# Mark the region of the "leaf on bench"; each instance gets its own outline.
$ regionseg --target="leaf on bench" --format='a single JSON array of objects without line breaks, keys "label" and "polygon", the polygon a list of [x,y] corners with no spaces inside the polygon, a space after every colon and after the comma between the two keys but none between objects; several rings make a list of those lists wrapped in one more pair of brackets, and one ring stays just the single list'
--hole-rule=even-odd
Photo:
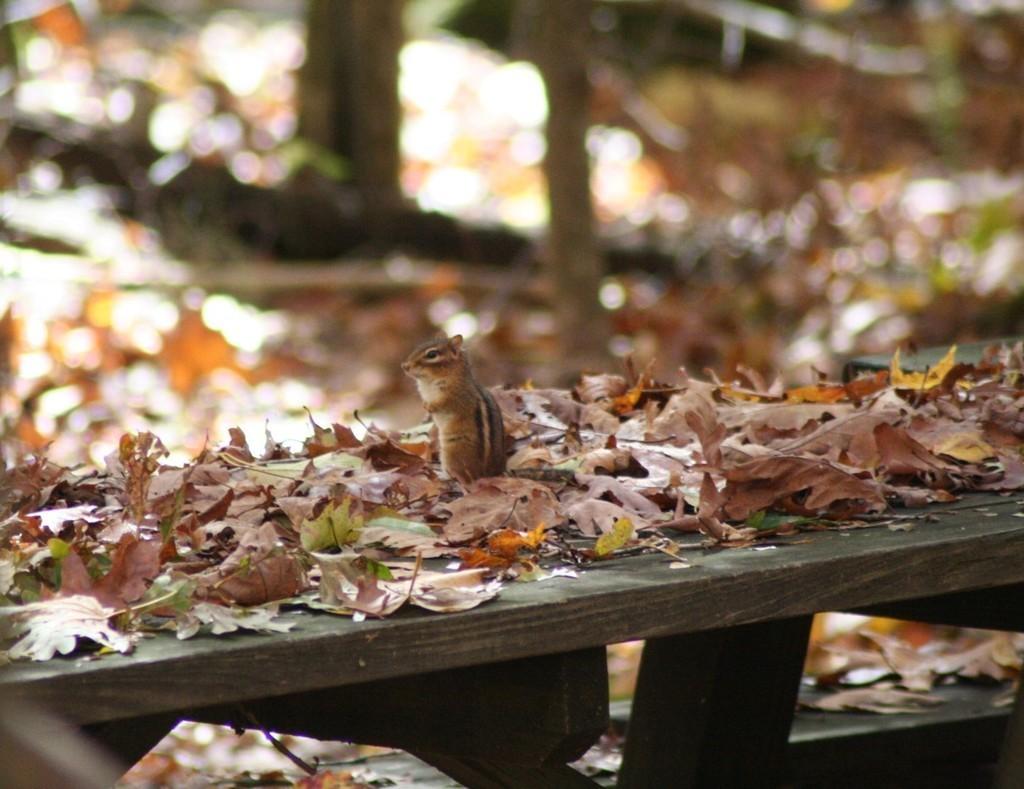
[{"label": "leaf on bench", "polygon": [[934,707],[943,703],[942,699],[932,694],[902,690],[891,687],[876,686],[867,688],[858,688],[839,691],[818,699],[800,701],[800,705],[805,708],[827,711],[856,711],[883,714],[916,713],[925,712]]},{"label": "leaf on bench", "polygon": [[82,595],[59,597],[15,607],[0,608],[0,636],[22,636],[8,651],[10,659],[27,658],[39,661],[49,660],[56,654],[68,654],[74,650],[79,638],[86,638],[102,646],[124,653],[130,651],[136,637],[118,632],[110,626],[109,620],[118,613],[116,609],[106,607],[93,597]]}]

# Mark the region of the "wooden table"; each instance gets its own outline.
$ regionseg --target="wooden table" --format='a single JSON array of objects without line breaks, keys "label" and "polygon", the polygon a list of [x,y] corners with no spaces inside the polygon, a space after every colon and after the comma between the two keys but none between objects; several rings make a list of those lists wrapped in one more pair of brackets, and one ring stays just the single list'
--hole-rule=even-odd
[{"label": "wooden table", "polygon": [[[0,699],[33,699],[107,744],[129,762],[143,753],[179,719],[188,718],[405,748],[470,786],[556,787],[593,785],[567,766],[604,732],[608,718],[605,644],[647,638],[619,784],[623,786],[773,786],[781,770],[811,617],[826,610],[867,610],[912,618],[1024,630],[1024,524],[1017,497],[975,496],[935,510],[937,519],[897,533],[883,527],[807,533],[750,548],[687,552],[693,566],[674,570],[665,556],[636,556],[594,564],[576,578],[506,586],[498,600],[466,613],[439,615],[410,611],[382,621],[360,621],[305,612],[291,614],[297,625],[289,635],[202,636],[183,642],[166,633],[142,641],[133,655],[14,664],[0,669]],[[1024,715],[1019,694],[1000,771],[1001,787],[1024,786]]]}]

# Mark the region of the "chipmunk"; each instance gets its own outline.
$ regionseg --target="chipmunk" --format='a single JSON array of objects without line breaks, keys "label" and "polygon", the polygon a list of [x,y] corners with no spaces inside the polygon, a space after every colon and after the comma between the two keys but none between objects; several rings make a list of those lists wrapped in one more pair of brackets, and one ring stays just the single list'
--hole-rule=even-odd
[{"label": "chipmunk", "polygon": [[422,344],[412,351],[402,364],[403,371],[415,380],[422,402],[438,428],[442,469],[463,485],[480,477],[503,475],[506,466],[505,437],[501,411],[489,391],[478,383],[473,374],[461,335],[439,337]]}]

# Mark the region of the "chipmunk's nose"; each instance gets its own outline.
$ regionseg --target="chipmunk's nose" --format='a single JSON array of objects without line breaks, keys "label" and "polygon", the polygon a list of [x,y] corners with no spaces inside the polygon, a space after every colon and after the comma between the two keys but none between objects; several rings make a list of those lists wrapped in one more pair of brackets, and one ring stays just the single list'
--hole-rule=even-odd
[{"label": "chipmunk's nose", "polygon": [[408,372],[409,370],[409,363],[407,362],[402,362],[401,364],[401,368],[404,372]]}]

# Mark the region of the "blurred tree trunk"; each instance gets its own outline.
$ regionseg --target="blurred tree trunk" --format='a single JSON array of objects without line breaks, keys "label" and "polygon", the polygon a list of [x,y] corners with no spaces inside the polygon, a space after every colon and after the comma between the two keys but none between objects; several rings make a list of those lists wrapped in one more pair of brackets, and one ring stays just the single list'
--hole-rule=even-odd
[{"label": "blurred tree trunk", "polygon": [[386,235],[390,217],[401,207],[399,135],[402,118],[398,90],[399,54],[404,41],[402,18],[404,0],[309,0],[307,12],[307,58],[300,76],[300,135],[344,157],[351,165],[353,179],[363,199],[367,219],[374,235]]},{"label": "blurred tree trunk", "polygon": [[[17,57],[12,26],[8,23],[6,3],[0,0],[0,189],[10,188],[14,175],[14,168],[5,144],[14,118],[15,91],[17,80]],[[0,227],[2,227],[2,218],[0,218]]]},{"label": "blurred tree trunk", "polygon": [[592,4],[589,0],[559,0],[555,2],[524,0],[533,16],[533,56],[544,80],[549,106],[546,133],[546,152],[543,167],[548,186],[550,212],[546,254],[555,288],[559,329],[566,357],[583,367],[598,365],[607,355],[607,317],[599,303],[598,292],[603,274],[603,264],[596,235],[590,183],[590,166],[586,143],[590,114],[590,86],[587,73],[592,29],[590,19]]}]

